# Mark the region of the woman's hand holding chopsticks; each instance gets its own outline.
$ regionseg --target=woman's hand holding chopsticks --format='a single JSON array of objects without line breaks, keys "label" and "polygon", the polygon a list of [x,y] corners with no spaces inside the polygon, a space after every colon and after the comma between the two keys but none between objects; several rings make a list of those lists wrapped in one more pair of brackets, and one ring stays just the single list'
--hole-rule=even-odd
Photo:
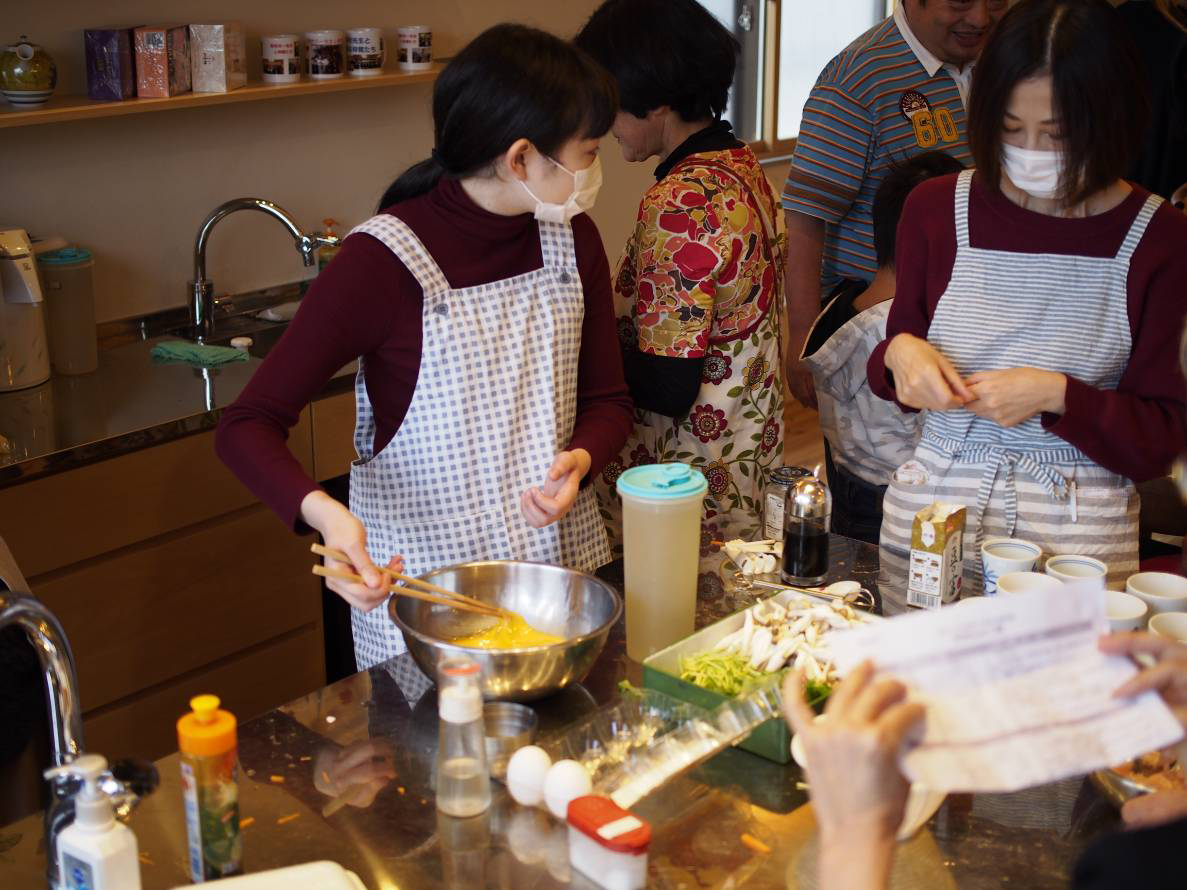
[{"label": "woman's hand holding chopsticks", "polygon": [[[301,515],[305,522],[320,533],[327,547],[343,552],[351,561],[343,562],[327,556],[324,563],[328,569],[356,574],[362,577],[363,584],[330,577],[326,579],[327,587],[364,612],[368,612],[385,602],[389,594],[387,580],[371,559],[366,548],[366,532],[362,522],[344,506],[322,491],[316,490],[305,497],[301,505]],[[389,561],[387,568],[399,572],[403,571],[403,557],[396,555]]]}]

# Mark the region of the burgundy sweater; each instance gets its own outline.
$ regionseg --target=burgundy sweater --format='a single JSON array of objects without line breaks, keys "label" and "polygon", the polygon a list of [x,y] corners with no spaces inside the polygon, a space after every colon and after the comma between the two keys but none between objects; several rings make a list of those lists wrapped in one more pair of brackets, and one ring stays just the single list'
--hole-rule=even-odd
[{"label": "burgundy sweater", "polygon": [[[1187,312],[1187,216],[1164,203],[1155,213],[1131,260],[1127,293],[1132,352],[1116,391],[1101,390],[1069,376],[1064,414],[1042,414],[1043,427],[1073,445],[1098,464],[1138,483],[1165,473],[1185,442],[1185,383],[1179,368],[1179,341]],[[926,339],[934,312],[950,278],[956,254],[954,199],[956,175],[929,180],[913,190],[905,205],[897,233],[896,294],[887,324],[887,338],[873,351],[867,367],[871,389],[885,399],[895,399],[893,379],[885,367],[885,349],[892,338],[903,331]],[[1138,186],[1120,205],[1105,213],[1085,218],[1054,218],[1018,207],[1002,194],[985,189],[979,177],[974,175],[969,204],[970,243],[975,247],[1004,251],[1107,257],[1114,256],[1149,193]]]},{"label": "burgundy sweater", "polygon": [[[302,410],[338,369],[361,356],[365,359],[367,392],[375,414],[374,454],[388,445],[408,410],[420,372],[423,293],[415,278],[387,247],[368,234],[347,236],[337,257],[316,278],[289,327],[233,405],[224,410],[215,439],[216,452],[244,484],[293,528],[302,529],[298,511],[303,498],[317,487],[285,445],[288,434]],[[456,290],[505,279],[540,269],[543,263],[537,223],[530,214],[509,217],[492,214],[474,204],[457,181],[443,180],[433,191],[386,210],[408,224]],[[591,454],[590,479],[620,450],[633,425],[632,405],[624,379],[613,310],[608,261],[594,222],[583,214],[572,221],[576,258],[585,296],[575,425],[568,449],[583,448]]]}]

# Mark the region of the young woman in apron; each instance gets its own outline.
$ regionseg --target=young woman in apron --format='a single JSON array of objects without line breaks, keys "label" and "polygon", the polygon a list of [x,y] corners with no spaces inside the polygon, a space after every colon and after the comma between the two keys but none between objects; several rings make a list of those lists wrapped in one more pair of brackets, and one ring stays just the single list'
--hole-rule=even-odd
[{"label": "young woman in apron", "polygon": [[897,291],[884,343],[872,355],[868,369],[872,389],[908,407],[928,410],[916,456],[895,474],[885,498],[881,544],[895,556],[909,551],[912,520],[917,510],[935,501],[966,505],[965,571],[976,584],[980,575],[980,544],[990,535],[1016,536],[1040,544],[1045,554],[1089,554],[1109,564],[1109,582],[1117,583],[1138,569],[1138,498],[1133,483],[1165,473],[1183,443],[1184,388],[1175,350],[1185,311],[1181,285],[1187,275],[1187,220],[1142,189],[1121,180],[1145,127],[1141,104],[1130,97],[1140,74],[1131,48],[1115,35],[1108,5],[1038,0],[1014,8],[996,29],[977,66],[970,106],[970,140],[977,170],[923,184],[910,196],[900,228]]},{"label": "young woman in apron", "polygon": [[[354,229],[339,255],[312,287],[290,329],[220,425],[219,450],[242,478],[297,527],[311,526],[352,561],[327,565],[359,572],[366,583],[331,582],[330,587],[351,603],[357,665],[364,669],[405,651],[403,640],[387,614],[385,585],[375,565],[401,566],[411,576],[475,559],[526,559],[593,571],[610,557],[592,489],[580,483],[618,451],[630,428],[630,404],[616,351],[607,262],[595,226],[581,212],[591,207],[601,180],[596,148],[614,116],[614,87],[592,61],[567,43],[533,28],[505,25],[489,29],[455,57],[436,82],[433,104],[436,146],[430,159],[410,169],[387,190],[380,213]],[[355,384],[357,412],[349,510],[320,490],[287,456],[275,413],[291,419],[337,368],[356,357],[360,361]]]}]

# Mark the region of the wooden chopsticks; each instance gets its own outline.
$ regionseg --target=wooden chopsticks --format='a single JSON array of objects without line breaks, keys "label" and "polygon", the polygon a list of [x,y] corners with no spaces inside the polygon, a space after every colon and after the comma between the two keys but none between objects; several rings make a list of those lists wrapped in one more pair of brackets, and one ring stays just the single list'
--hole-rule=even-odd
[{"label": "wooden chopsticks", "polygon": [[[482,601],[410,576],[405,575],[385,567],[377,567],[381,573],[400,584],[389,584],[388,589],[393,594],[412,597],[437,604],[494,617],[503,617],[507,614],[504,609]],[[352,572],[329,568],[321,564],[316,564],[311,568],[314,575],[363,583],[362,577]],[[313,543],[311,549],[312,553],[351,565],[351,559],[341,551]]]}]

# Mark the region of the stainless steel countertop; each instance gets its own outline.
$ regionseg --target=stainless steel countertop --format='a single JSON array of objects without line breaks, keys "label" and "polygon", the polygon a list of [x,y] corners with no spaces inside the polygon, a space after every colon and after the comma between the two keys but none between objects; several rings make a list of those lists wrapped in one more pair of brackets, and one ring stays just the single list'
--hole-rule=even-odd
[{"label": "stainless steel countertop", "polygon": [[[214,428],[223,408],[235,401],[262,361],[257,357],[211,369],[200,369],[184,364],[157,364],[149,354],[155,344],[175,337],[159,337],[114,347],[99,353],[99,368],[91,374],[72,376],[54,374],[48,382],[34,388],[0,394],[0,433],[9,441],[10,453],[0,455],[0,488],[77,467]],[[339,371],[318,397],[349,391],[356,364],[352,363]],[[258,336],[277,340],[285,325],[259,326]]]},{"label": "stainless steel countertop", "polygon": [[[432,771],[438,724],[435,692],[410,671],[406,655],[314,693],[240,726],[241,815],[252,820],[243,830],[246,869],[253,871],[330,858],[355,872],[374,890],[401,888],[590,888],[591,883],[568,868],[564,828],[547,816],[516,806],[496,782],[494,804],[486,815],[463,821],[440,816],[434,806]],[[740,750],[729,750],[645,800],[637,810],[654,824],[648,886],[669,890],[736,887],[755,888],[814,887],[815,826],[797,767],[776,765]],[[1117,814],[1081,779],[1007,795],[952,796],[919,834],[899,847],[892,886],[906,888],[1065,888],[1074,861],[1089,841],[1117,825]],[[150,890],[186,883],[186,845],[177,755],[159,761],[163,785],[131,818],[141,848],[143,887]],[[640,665],[626,659],[621,621],[586,682],[536,706],[543,735],[616,698],[619,679],[639,681]],[[368,807],[347,807],[326,819],[321,812],[329,799],[315,788],[315,777],[344,752],[363,752],[391,764],[396,775]],[[39,816],[0,829],[0,887],[36,887],[44,871]],[[879,563],[876,547],[833,536],[830,580],[853,578],[876,590]],[[748,593],[710,587],[701,591],[697,626],[704,626],[752,602]],[[769,845],[771,853],[756,853],[740,841],[745,832]],[[606,579],[622,584],[611,568]]]}]

